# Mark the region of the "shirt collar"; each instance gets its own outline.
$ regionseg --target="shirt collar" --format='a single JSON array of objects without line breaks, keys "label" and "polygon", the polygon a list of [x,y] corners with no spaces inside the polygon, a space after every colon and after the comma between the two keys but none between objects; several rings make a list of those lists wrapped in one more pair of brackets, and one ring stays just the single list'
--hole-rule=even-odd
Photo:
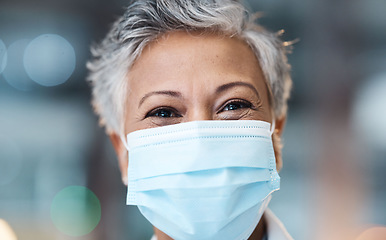
[{"label": "shirt collar", "polygon": [[270,209],[266,209],[265,213],[264,214],[266,220],[267,226],[267,230],[268,240],[293,240],[293,239],[289,234],[283,224],[274,214]]}]

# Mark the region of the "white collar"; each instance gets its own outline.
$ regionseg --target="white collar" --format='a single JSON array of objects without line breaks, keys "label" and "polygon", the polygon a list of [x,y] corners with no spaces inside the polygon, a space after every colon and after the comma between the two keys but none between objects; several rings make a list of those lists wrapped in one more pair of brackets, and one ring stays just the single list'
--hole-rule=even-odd
[{"label": "white collar", "polygon": [[283,224],[274,214],[271,210],[267,208],[264,214],[266,220],[268,233],[268,240],[293,240],[293,239],[289,234]]},{"label": "white collar", "polygon": [[[268,240],[293,240],[293,239],[289,234],[282,223],[274,214],[270,209],[266,209],[264,216],[266,220],[267,224],[268,232]],[[157,240],[157,238],[154,234],[151,239],[152,240]]]}]

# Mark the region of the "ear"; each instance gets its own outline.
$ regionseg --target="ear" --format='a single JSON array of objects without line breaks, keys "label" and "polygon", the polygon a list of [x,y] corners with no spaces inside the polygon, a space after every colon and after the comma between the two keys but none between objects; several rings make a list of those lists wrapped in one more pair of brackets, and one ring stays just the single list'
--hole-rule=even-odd
[{"label": "ear", "polygon": [[111,141],[117,155],[118,159],[119,168],[121,173],[122,181],[127,187],[128,181],[127,173],[128,163],[128,153],[126,148],[122,142],[120,137],[118,134],[114,133],[108,135]]},{"label": "ear", "polygon": [[277,119],[276,118],[275,125],[275,129],[272,137],[274,150],[275,154],[276,162],[276,167],[278,171],[281,169],[283,164],[282,159],[282,147],[283,145],[281,141],[281,137],[284,130],[285,122],[286,122],[286,118],[285,116]]},{"label": "ear", "polygon": [[286,121],[286,117],[284,116],[278,119],[276,119],[275,124],[275,128],[274,132],[277,133],[277,134],[280,138],[284,130],[284,128]]}]

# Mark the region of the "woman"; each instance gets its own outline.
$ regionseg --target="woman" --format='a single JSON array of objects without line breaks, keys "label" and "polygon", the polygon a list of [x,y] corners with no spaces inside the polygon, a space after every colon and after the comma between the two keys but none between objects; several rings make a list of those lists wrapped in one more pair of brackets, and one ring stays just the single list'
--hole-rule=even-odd
[{"label": "woman", "polygon": [[283,130],[291,82],[286,55],[286,44],[278,39],[278,34],[270,33],[253,22],[242,5],[235,1],[227,0],[136,0],[130,5],[123,16],[115,22],[110,32],[100,45],[92,48],[93,58],[88,65],[93,92],[93,105],[112,142],[117,153],[123,182],[128,186],[127,204],[137,205],[141,212],[153,225],[155,233],[153,239],[163,240],[174,239],[291,239],[281,223],[267,208],[272,192],[279,189],[279,177],[277,173],[281,166],[281,151],[280,136]]}]

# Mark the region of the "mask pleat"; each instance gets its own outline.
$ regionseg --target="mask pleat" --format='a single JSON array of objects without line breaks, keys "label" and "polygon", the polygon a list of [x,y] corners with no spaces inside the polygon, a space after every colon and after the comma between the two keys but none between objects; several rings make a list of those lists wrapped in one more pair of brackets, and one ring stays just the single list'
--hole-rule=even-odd
[{"label": "mask pleat", "polygon": [[[188,141],[178,142],[167,146],[155,146],[147,148],[135,149],[129,152],[129,168],[135,169],[135,175],[132,180],[153,177],[161,175],[221,168],[228,167],[243,167],[268,168],[272,167],[270,163],[274,157],[268,149],[272,149],[272,143],[264,139],[238,139],[236,142],[234,138],[212,139],[192,139]],[[141,167],[136,166],[138,163]]]},{"label": "mask pleat", "polygon": [[[271,174],[269,169],[238,167],[233,167],[231,168],[223,168],[191,172],[180,174],[172,174],[165,176],[159,176],[135,180],[136,182],[136,191],[144,191],[162,189],[179,189],[177,188],[193,189],[205,187],[210,188],[225,186],[231,186],[256,182],[266,181],[270,181]],[[215,179],[215,181],[208,181],[208,177]]]}]

